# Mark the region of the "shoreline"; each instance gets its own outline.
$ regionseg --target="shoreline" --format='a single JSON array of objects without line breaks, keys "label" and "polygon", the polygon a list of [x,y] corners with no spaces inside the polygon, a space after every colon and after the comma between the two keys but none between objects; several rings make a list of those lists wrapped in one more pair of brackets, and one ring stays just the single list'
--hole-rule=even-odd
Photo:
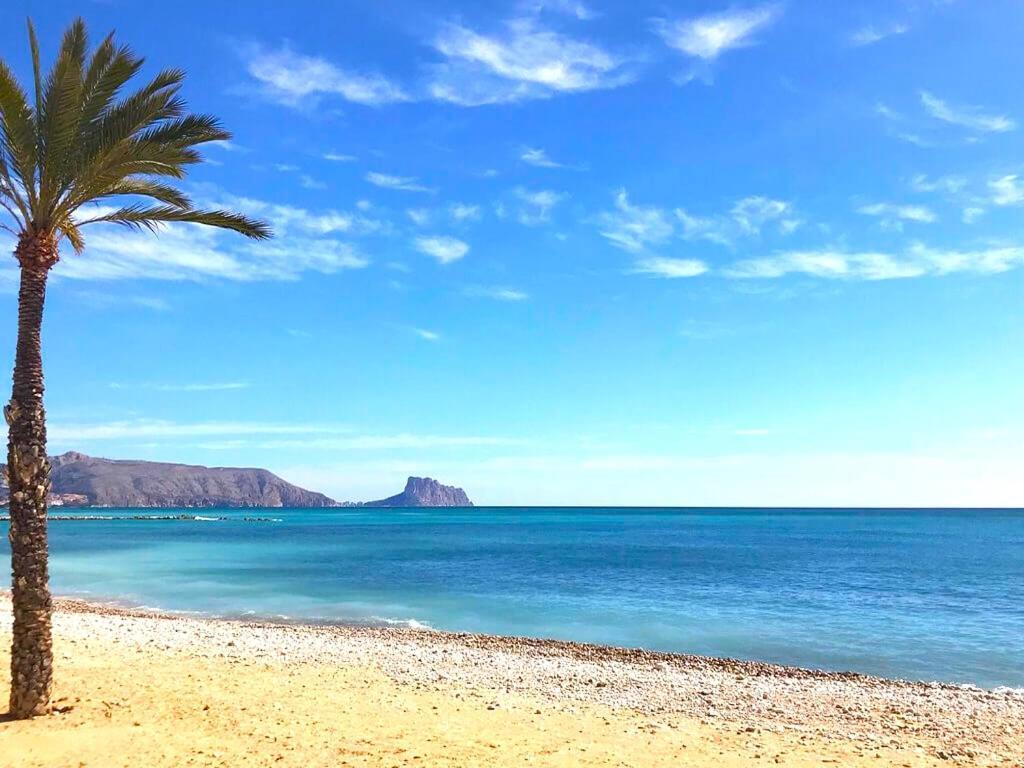
[{"label": "shoreline", "polygon": [[[104,691],[119,681],[135,722],[143,723],[168,706],[174,711],[150,722],[154,734],[191,727],[194,701],[231,694],[231,716],[246,721],[269,708],[302,709],[316,733],[339,726],[337,706],[316,706],[339,696],[359,717],[358,728],[387,729],[402,721],[402,749],[423,752],[424,737],[409,735],[423,726],[424,714],[444,713],[445,728],[466,725],[475,743],[500,711],[505,729],[523,735],[516,761],[507,750],[496,763],[465,754],[466,763],[485,765],[521,764],[525,756],[536,755],[538,722],[562,723],[551,733],[570,733],[562,747],[572,750],[619,737],[606,765],[675,765],[684,757],[694,765],[751,765],[762,761],[808,766],[831,760],[850,765],[967,765],[1018,766],[1024,763],[1024,692],[895,680],[854,673],[820,671],[762,663],[559,641],[405,628],[323,625],[199,617],[116,606],[73,598],[57,598],[54,617],[57,679],[56,706],[74,709],[39,722],[63,724],[84,717],[82,727],[106,728],[109,697]],[[18,734],[32,744],[33,725],[0,722],[0,754]],[[358,678],[397,711],[389,720],[364,703]],[[8,596],[0,593],[0,643],[8,643],[10,608]],[[297,765],[335,765],[316,750],[306,749]],[[75,700],[80,679],[97,691],[92,699]],[[283,680],[301,680],[301,688],[285,695],[277,691]],[[64,764],[40,752],[38,765]],[[281,734],[299,735],[285,717]],[[544,765],[580,765],[580,761],[540,761]],[[410,765],[465,764],[438,760]],[[350,765],[392,765],[365,760]],[[618,759],[636,749],[636,760]]]},{"label": "shoreline", "polygon": [[[973,684],[885,677],[851,670],[829,670],[757,660],[669,651],[522,635],[507,635],[439,629],[428,626],[390,625],[342,621],[296,619],[280,616],[241,616],[209,614],[197,611],[175,611],[151,607],[126,605],[113,598],[93,599],[69,595],[54,595],[54,612],[77,613],[175,621],[185,619],[203,622],[238,624],[242,626],[263,629],[320,629],[383,636],[407,634],[428,637],[433,640],[460,643],[470,647],[495,650],[507,648],[526,649],[538,654],[601,661],[650,664],[659,663],[691,669],[698,668],[745,675],[751,677],[782,677],[794,679],[854,682],[931,690],[972,691],[1024,697],[1024,688],[1001,686],[986,688]],[[10,590],[0,590],[0,600],[10,600]]]}]

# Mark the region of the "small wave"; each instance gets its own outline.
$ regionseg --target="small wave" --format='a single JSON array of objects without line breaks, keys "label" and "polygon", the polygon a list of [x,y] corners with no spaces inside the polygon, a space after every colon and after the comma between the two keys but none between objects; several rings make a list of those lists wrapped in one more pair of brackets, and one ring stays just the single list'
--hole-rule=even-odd
[{"label": "small wave", "polygon": [[1007,694],[1017,696],[1024,696],[1024,687],[1019,687],[999,686],[993,689],[993,692],[999,694]]},{"label": "small wave", "polygon": [[381,626],[411,629],[429,631],[435,631],[431,625],[414,619],[399,619],[384,617],[371,616],[370,621],[375,624]]},{"label": "small wave", "polygon": [[212,517],[196,515],[193,519],[197,521],[219,521],[223,519],[218,517]]}]

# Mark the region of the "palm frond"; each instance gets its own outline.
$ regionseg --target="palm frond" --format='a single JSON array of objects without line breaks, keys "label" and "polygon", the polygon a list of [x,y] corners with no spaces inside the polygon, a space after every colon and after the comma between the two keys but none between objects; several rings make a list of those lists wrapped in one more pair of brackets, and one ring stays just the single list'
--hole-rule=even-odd
[{"label": "palm frond", "polygon": [[142,143],[170,144],[185,147],[212,141],[227,140],[231,138],[231,134],[224,130],[216,118],[208,115],[188,115],[179,119],[164,122],[139,134],[136,140]]},{"label": "palm frond", "polygon": [[201,224],[234,231],[256,240],[269,239],[273,232],[265,222],[236,213],[220,210],[183,209],[172,206],[147,206],[139,204],[124,207],[113,212],[79,222],[78,226],[101,222],[115,223],[137,229],[146,229],[156,232],[160,224],[180,222]]},{"label": "palm frond", "polygon": [[[31,21],[28,30],[35,94],[34,107],[8,65],[0,60],[0,210],[10,213],[21,228],[48,228],[78,251],[85,247],[80,227],[100,221],[156,231],[162,223],[193,223],[231,230],[257,240],[272,236],[267,223],[231,211],[194,209],[189,197],[164,179],[184,179],[188,167],[203,160],[197,147],[211,141],[228,139],[230,135],[213,116],[188,114],[180,92],[185,75],[180,69],[164,69],[143,86],[122,96],[123,91],[144,64],[127,46],[118,46],[111,33],[89,54],[85,24],[80,19],[73,22],[64,35],[56,59],[45,80],[41,72],[39,43]],[[76,212],[88,203],[118,197],[134,197],[146,199],[85,220],[76,220]]]},{"label": "palm frond", "polygon": [[142,59],[135,56],[127,46],[115,47],[112,32],[97,48],[92,57],[83,78],[83,94],[80,133],[83,135],[89,131],[93,122],[99,115],[110,107],[120,90],[141,68],[144,63]]},{"label": "palm frond", "polygon": [[27,23],[33,72],[33,77],[35,93],[35,107],[37,115],[42,108],[43,98],[43,93],[41,71],[40,54],[39,47],[34,25],[29,18]]},{"label": "palm frond", "polygon": [[61,224],[58,228],[60,236],[66,238],[76,253],[80,255],[84,250],[85,246],[85,242],[79,229],[79,225],[69,221]]},{"label": "palm frond", "polygon": [[81,19],[76,19],[66,31],[55,63],[48,77],[41,104],[37,109],[36,117],[39,145],[39,164],[40,210],[36,213],[45,225],[57,202],[71,151],[77,137],[81,111],[81,100],[87,41],[85,26]]},{"label": "palm frond", "polygon": [[192,203],[188,196],[172,186],[142,178],[125,178],[110,187],[106,193],[94,196],[90,199],[101,199],[106,197],[123,196],[139,196],[150,197],[159,202],[181,209],[191,209]]},{"label": "palm frond", "polygon": [[[24,224],[31,220],[30,209],[27,201],[18,189],[10,174],[7,158],[7,153],[2,135],[0,135],[0,204],[17,220]],[[17,208],[20,218],[4,200],[5,198]]]},{"label": "palm frond", "polygon": [[2,150],[7,158],[9,169],[26,191],[27,201],[30,207],[34,207],[36,187],[37,137],[33,110],[29,105],[24,91],[7,64],[0,59],[0,139]]}]

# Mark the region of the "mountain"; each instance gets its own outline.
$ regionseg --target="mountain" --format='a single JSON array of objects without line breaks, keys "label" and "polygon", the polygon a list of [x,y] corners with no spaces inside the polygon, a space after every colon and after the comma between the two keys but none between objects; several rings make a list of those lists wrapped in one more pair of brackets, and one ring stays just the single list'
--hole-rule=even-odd
[{"label": "mountain", "polygon": [[[51,458],[52,501],[58,503],[122,507],[323,507],[334,506],[333,500],[322,494],[300,488],[263,469],[209,467],[133,460],[114,460],[92,457],[76,452],[69,452]],[[4,483],[1,495],[6,496],[7,487]]]},{"label": "mountain", "polygon": [[365,502],[358,506],[383,507],[467,507],[474,506],[463,489],[451,486],[446,486],[431,478],[409,477],[405,489],[402,493],[381,500]]},{"label": "mountain", "polygon": [[[51,458],[51,484],[50,505],[58,506],[167,507],[299,507],[361,506],[382,507],[467,507],[473,504],[462,489],[444,485],[431,478],[409,477],[404,492],[391,497],[375,501],[339,504],[325,495],[295,486],[264,469],[212,467],[133,460],[115,460],[91,457],[77,452],[68,452]],[[6,466],[0,464],[0,504],[7,504]]]}]

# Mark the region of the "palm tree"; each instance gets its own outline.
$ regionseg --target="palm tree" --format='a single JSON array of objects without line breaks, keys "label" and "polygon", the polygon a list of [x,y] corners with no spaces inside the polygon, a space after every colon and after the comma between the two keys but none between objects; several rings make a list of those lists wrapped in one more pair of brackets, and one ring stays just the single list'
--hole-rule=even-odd
[{"label": "palm tree", "polygon": [[[30,20],[28,30],[34,78],[34,105],[7,64],[0,59],[0,204],[12,220],[1,225],[17,238],[14,255],[20,266],[17,343],[12,396],[4,411],[9,427],[8,465],[12,567],[13,638],[11,668],[10,715],[20,719],[48,712],[52,686],[51,601],[48,584],[46,515],[50,468],[47,457],[40,334],[48,272],[60,259],[59,244],[64,238],[77,254],[84,250],[83,227],[101,221],[156,231],[167,222],[188,222],[233,230],[256,240],[272,234],[265,223],[223,210],[201,210],[167,180],[184,179],[187,167],[201,161],[197,145],[230,138],[213,116],[187,114],[179,93],[185,74],[177,69],[164,70],[137,91],[122,95],[123,88],[140,70],[144,61],[126,47],[115,45],[112,33],[87,57],[86,25],[79,18],[67,29],[54,65],[43,81],[37,40]],[[83,207],[100,200],[108,204],[90,212]]]}]

